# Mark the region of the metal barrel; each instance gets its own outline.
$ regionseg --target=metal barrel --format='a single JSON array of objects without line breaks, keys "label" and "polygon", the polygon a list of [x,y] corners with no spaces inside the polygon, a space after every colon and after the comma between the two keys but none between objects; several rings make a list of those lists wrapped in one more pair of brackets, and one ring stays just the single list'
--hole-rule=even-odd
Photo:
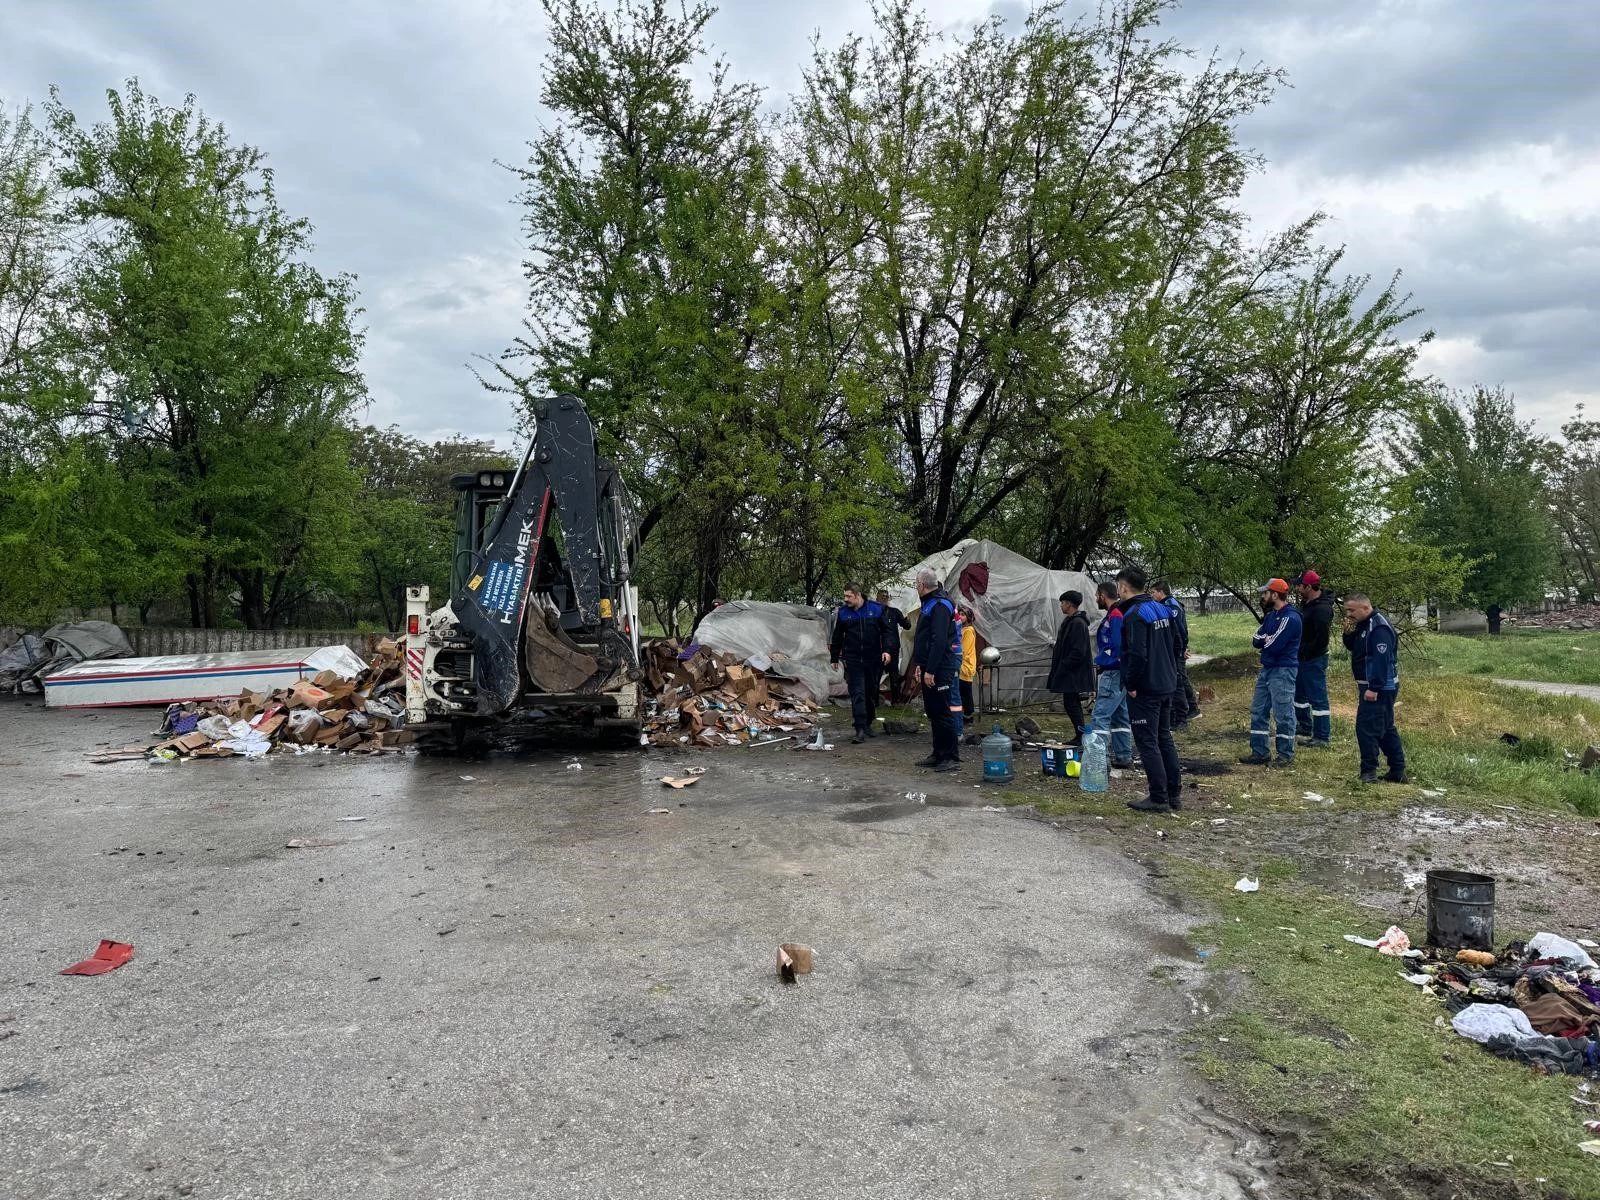
[{"label": "metal barrel", "polygon": [[1430,870],[1426,875],[1428,908],[1427,921],[1427,941],[1429,945],[1442,948],[1462,948],[1490,951],[1494,949],[1494,907],[1495,879],[1489,876],[1450,870]]}]

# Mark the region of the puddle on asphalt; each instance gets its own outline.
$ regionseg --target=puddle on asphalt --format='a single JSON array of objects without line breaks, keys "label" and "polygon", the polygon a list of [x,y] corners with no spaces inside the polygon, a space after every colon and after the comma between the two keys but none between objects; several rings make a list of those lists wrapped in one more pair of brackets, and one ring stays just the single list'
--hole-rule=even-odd
[{"label": "puddle on asphalt", "polygon": [[895,804],[880,804],[841,813],[834,818],[838,822],[866,824],[886,821],[913,815],[922,810],[925,805],[906,802]]}]

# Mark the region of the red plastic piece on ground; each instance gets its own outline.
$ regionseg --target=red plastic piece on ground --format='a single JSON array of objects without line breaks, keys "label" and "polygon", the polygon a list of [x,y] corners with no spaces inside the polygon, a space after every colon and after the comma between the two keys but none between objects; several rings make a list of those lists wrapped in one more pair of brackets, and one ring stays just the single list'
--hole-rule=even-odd
[{"label": "red plastic piece on ground", "polygon": [[59,973],[65,975],[97,975],[107,972],[123,965],[133,957],[134,949],[132,944],[118,942],[103,938],[93,956],[63,969]]}]

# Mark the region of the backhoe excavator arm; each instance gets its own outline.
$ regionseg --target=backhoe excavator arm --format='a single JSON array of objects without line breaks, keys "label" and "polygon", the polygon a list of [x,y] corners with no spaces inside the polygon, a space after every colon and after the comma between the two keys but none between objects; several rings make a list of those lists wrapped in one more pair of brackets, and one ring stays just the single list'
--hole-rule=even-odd
[{"label": "backhoe excavator arm", "polygon": [[544,402],[536,412],[533,437],[477,557],[466,586],[452,598],[452,608],[462,636],[470,640],[475,664],[476,712],[488,717],[509,710],[523,688],[522,659],[527,622],[547,620],[542,612],[530,612],[530,593],[541,549],[550,532],[551,514],[559,519],[565,560],[580,625],[595,638],[599,652],[593,652],[595,685],[629,665],[628,642],[616,634],[606,593],[608,565],[601,531],[599,487],[594,429],[582,402],[570,395]]}]

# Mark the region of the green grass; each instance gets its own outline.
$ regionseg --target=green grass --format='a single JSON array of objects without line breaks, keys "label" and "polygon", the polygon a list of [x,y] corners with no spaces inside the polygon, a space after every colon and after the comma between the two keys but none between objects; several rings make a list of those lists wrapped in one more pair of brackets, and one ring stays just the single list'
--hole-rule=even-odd
[{"label": "green grass", "polygon": [[1515,679],[1600,685],[1600,631],[1518,630],[1496,635],[1429,635],[1424,642],[1423,653],[1429,668],[1440,673],[1472,675]]},{"label": "green grass", "polygon": [[[1404,650],[1401,663],[1402,678],[1423,673],[1469,675],[1550,682],[1600,685],[1600,631],[1515,630],[1496,636],[1425,633]],[[1229,613],[1202,617],[1190,616],[1191,648],[1195,654],[1230,655],[1250,652],[1250,637],[1259,623],[1247,613]],[[1348,674],[1348,660],[1335,629],[1331,648],[1330,679]]]},{"label": "green grass", "polygon": [[1314,1151],[1329,1164],[1364,1181],[1394,1173],[1441,1173],[1471,1189],[1459,1194],[1502,1195],[1511,1181],[1564,1191],[1576,1200],[1600,1200],[1600,1169],[1575,1147],[1583,1138],[1580,1111],[1568,1102],[1577,1080],[1543,1076],[1502,1060],[1435,1023],[1446,1011],[1398,978],[1396,961],[1342,941],[1345,932],[1375,937],[1373,914],[1296,883],[1292,867],[1278,862],[1261,871],[1262,890],[1248,896],[1232,891],[1233,877],[1174,858],[1168,861],[1169,878],[1216,909],[1216,921],[1190,934],[1195,945],[1215,949],[1208,962],[1213,970],[1245,974],[1251,983],[1237,1010],[1194,1036],[1199,1070],[1259,1115],[1308,1129]]}]

